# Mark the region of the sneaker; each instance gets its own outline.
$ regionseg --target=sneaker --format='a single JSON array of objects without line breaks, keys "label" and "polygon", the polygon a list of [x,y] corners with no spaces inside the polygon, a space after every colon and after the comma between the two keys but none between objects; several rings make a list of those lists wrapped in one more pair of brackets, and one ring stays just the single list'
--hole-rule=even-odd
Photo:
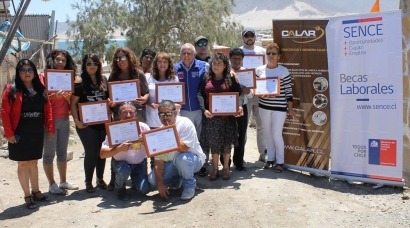
[{"label": "sneaker", "polygon": [[67,193],[67,191],[66,190],[59,187],[58,186],[56,183],[53,183],[49,188],[49,193],[57,195],[66,195]]},{"label": "sneaker", "polygon": [[185,188],[182,193],[181,198],[183,200],[189,200],[193,198],[195,194],[195,188]]},{"label": "sneaker", "polygon": [[128,201],[129,199],[129,197],[126,191],[126,188],[124,187],[119,189],[118,190],[118,199],[122,201]]},{"label": "sneaker", "polygon": [[182,179],[180,178],[176,183],[172,184],[168,187],[170,190],[176,190],[180,188],[181,188],[182,184]]},{"label": "sneaker", "polygon": [[63,189],[74,190],[78,190],[79,188],[79,187],[72,183],[68,182],[63,182],[65,183],[60,183],[59,186],[59,188]]},{"label": "sneaker", "polygon": [[204,177],[208,175],[208,171],[207,171],[206,167],[202,166],[204,167],[201,167],[201,168],[197,173],[199,176]]}]

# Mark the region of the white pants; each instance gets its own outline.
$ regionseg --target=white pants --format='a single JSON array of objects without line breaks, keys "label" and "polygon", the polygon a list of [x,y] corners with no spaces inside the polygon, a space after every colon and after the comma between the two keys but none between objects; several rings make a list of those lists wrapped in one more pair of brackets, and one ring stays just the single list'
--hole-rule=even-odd
[{"label": "white pants", "polygon": [[259,106],[258,108],[259,98],[256,96],[252,97],[254,98],[248,100],[247,106],[248,112],[248,117],[249,119],[254,118],[255,123],[256,127],[256,131],[257,135],[256,135],[258,151],[260,155],[264,158],[265,154],[266,145],[263,127],[265,125],[263,125],[261,120],[261,116],[259,112]]},{"label": "white pants", "polygon": [[263,127],[266,140],[267,148],[268,161],[272,161],[276,160],[276,164],[284,164],[284,141],[282,133],[286,117],[286,112],[267,110],[268,109],[259,108],[259,112],[261,117]]}]

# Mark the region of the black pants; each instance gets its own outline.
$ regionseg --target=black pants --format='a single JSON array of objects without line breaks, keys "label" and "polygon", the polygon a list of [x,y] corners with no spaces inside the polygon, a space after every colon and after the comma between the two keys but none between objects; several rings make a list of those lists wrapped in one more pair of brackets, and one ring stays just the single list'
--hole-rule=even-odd
[{"label": "black pants", "polygon": [[76,128],[78,134],[83,145],[85,153],[84,161],[85,181],[87,183],[92,183],[93,176],[94,172],[94,168],[96,171],[96,175],[98,179],[103,179],[106,159],[100,159],[100,152],[102,143],[105,139],[106,135],[105,129],[94,128],[90,126],[82,129]]},{"label": "black pants", "polygon": [[[248,115],[247,106],[243,104],[243,116],[236,118],[238,131],[238,146],[234,147],[233,162],[236,167],[241,167],[243,166],[243,162],[246,140],[247,131],[248,123]],[[223,157],[221,153],[220,157],[220,161],[223,165]],[[231,165],[231,161],[229,161],[229,166]]]},{"label": "black pants", "polygon": [[244,161],[243,161],[245,149],[247,131],[248,123],[248,115],[247,106],[243,104],[243,116],[236,118],[238,131],[238,141],[239,145],[234,148],[233,161],[234,165],[237,167],[242,167]]}]

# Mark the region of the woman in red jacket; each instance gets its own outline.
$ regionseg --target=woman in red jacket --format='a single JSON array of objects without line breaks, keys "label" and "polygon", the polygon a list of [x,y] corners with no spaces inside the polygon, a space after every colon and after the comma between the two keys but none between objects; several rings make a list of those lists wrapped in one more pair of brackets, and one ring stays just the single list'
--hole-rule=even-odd
[{"label": "woman in red jacket", "polygon": [[[35,65],[29,59],[21,59],[17,65],[14,83],[7,85],[3,93],[2,100],[2,107],[1,112],[5,136],[8,142],[9,158],[14,161],[17,161],[18,167],[17,173],[19,181],[24,193],[24,197],[27,208],[32,209],[36,208],[34,201],[45,201],[49,199],[39,191],[39,186],[37,161],[42,158],[44,125],[52,138],[54,131],[54,125],[51,106],[46,94],[44,85],[40,81]],[[30,190],[30,183],[31,185],[31,193]]]}]

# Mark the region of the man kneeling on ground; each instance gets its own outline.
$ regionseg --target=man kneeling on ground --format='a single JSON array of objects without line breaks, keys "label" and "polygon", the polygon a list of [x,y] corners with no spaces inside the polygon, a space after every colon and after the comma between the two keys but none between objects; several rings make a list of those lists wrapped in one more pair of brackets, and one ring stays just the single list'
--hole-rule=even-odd
[{"label": "man kneeling on ground", "polygon": [[165,126],[175,124],[180,140],[180,150],[160,155],[155,157],[154,165],[154,169],[149,176],[149,180],[152,185],[157,185],[158,191],[161,198],[167,199],[168,193],[168,187],[179,188],[182,184],[184,189],[181,196],[181,200],[189,200],[193,198],[195,194],[196,182],[194,175],[203,165],[206,157],[201,148],[199,142],[194,125],[188,118],[177,115],[175,104],[169,100],[164,100],[159,105],[158,112],[161,123]]},{"label": "man kneeling on ground", "polygon": [[[121,143],[120,145],[109,147],[107,136],[103,144],[100,153],[100,158],[114,157],[115,159],[114,167],[115,175],[115,187],[118,192],[118,196],[119,200],[126,201],[130,199],[126,192],[126,188],[125,184],[128,178],[131,177],[132,183],[132,189],[133,189],[145,195],[150,191],[150,185],[148,181],[147,166],[147,161],[145,149],[141,142],[132,143],[128,141]],[[131,119],[136,117],[136,108],[131,102],[125,102],[120,106],[119,111],[120,120],[124,120]],[[143,122],[139,122],[140,132],[144,132],[150,130],[149,126]]]}]

